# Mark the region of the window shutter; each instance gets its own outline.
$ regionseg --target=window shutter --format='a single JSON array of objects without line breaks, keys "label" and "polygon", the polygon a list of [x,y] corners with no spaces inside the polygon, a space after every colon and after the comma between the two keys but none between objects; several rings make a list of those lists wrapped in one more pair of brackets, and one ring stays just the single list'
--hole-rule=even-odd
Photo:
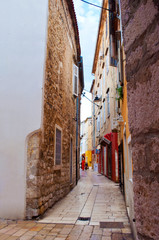
[{"label": "window shutter", "polygon": [[56,130],[56,151],[55,155],[56,153],[55,158],[55,163],[56,165],[60,165],[61,163],[61,132],[57,127]]},{"label": "window shutter", "polygon": [[76,96],[78,96],[78,68],[74,63],[73,65],[73,94]]}]

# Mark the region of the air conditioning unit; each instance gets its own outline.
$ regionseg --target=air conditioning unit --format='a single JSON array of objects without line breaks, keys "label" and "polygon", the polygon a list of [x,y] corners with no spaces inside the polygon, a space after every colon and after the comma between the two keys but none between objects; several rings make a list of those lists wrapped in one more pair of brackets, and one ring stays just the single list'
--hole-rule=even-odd
[{"label": "air conditioning unit", "polygon": [[114,130],[118,130],[118,123],[116,118],[113,118],[112,122],[111,123],[111,129]]}]

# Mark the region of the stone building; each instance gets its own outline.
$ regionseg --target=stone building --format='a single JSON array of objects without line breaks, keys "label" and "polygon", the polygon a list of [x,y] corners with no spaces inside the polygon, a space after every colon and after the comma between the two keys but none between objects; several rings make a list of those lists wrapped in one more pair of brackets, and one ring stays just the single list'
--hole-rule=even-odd
[{"label": "stone building", "polygon": [[[0,218],[20,219],[35,217],[43,213],[57,201],[68,193],[77,183],[79,176],[79,160],[80,150],[79,146],[80,140],[80,95],[84,86],[83,75],[82,57],[80,55],[80,46],[78,28],[73,3],[72,1],[62,0],[38,0],[30,1],[30,0],[21,5],[18,1],[8,8],[9,1],[5,1],[2,5],[1,11],[2,23],[6,24],[2,29],[3,38],[1,38],[2,56],[4,60],[2,67],[1,75],[3,82],[0,92],[0,129],[1,133],[0,140],[0,197],[1,201],[0,208]],[[17,14],[14,18],[15,11]]]},{"label": "stone building", "polygon": [[[118,146],[118,138],[117,127],[114,123],[114,120],[118,118],[118,108],[117,93],[116,89],[119,84],[118,76],[117,57],[117,52],[115,42],[113,19],[113,12],[104,10],[104,8],[109,9],[110,7],[109,1],[103,0],[103,9],[101,13],[98,32],[92,72],[95,78],[93,81],[90,92],[92,93],[92,100],[95,102],[92,106],[93,130],[92,133],[93,137],[92,142],[94,148],[93,150],[96,155],[95,163],[98,163],[98,171],[103,174],[107,176],[114,181],[117,182],[119,181],[119,169]],[[120,28],[120,23],[118,23],[118,28]]]},{"label": "stone building", "polygon": [[82,160],[82,154],[85,158],[85,162],[87,162],[89,167],[92,167],[92,139],[91,135],[92,131],[92,119],[93,118],[89,117],[87,118],[83,121],[81,123],[81,142],[80,147],[81,145],[80,151],[80,155]]},{"label": "stone building", "polygon": [[93,66],[93,72],[95,75],[95,79],[93,80],[90,92],[92,93],[92,102],[93,100],[92,109],[93,127],[92,138],[93,148],[95,153],[96,161],[98,164],[98,171],[114,181],[119,182],[122,192],[124,196],[127,210],[135,238],[136,236],[136,230],[134,220],[134,204],[133,191],[132,160],[131,135],[129,129],[127,99],[127,84],[125,72],[125,57],[123,40],[121,22],[121,13],[120,2],[111,0],[110,1],[104,0],[103,2],[98,33],[96,49]]},{"label": "stone building", "polygon": [[126,71],[127,85],[128,107],[128,117],[131,136],[133,164],[133,177],[134,205],[135,215],[134,222],[136,223],[137,237],[140,240],[157,240],[159,237],[159,230],[158,226],[159,218],[159,150],[159,104],[158,100],[159,72],[159,2],[154,0],[140,1],[129,1],[121,0],[122,19],[124,46],[126,57]]}]

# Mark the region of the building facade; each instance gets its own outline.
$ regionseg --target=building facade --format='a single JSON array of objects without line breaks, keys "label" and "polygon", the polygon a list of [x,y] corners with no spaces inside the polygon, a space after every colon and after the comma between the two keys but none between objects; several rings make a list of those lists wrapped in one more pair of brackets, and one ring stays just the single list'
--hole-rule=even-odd
[{"label": "building facade", "polygon": [[92,167],[92,136],[91,138],[92,130],[92,119],[93,118],[89,117],[88,118],[84,120],[81,124],[81,146],[80,155],[82,160],[82,155],[85,159],[85,162],[88,163],[88,167]]},{"label": "building facade", "polygon": [[[119,116],[118,109],[118,99],[117,90],[119,83],[118,75],[117,58],[118,55],[115,41],[116,37],[114,34],[120,30],[120,20],[118,16],[116,24],[116,29],[114,29],[114,16],[113,11],[107,11],[103,9],[101,12],[101,14],[97,38],[96,48],[94,58],[92,73],[94,74],[95,78],[92,84],[91,90],[92,94],[92,100],[94,103],[92,106],[92,116],[94,125],[93,130],[93,140],[94,152],[96,152],[96,158],[95,162],[98,163],[98,168],[99,172],[107,176],[116,182],[119,182],[119,169],[118,146],[118,137],[116,121]],[[110,9],[114,7],[107,1],[103,1],[103,8]]]},{"label": "building facade", "polygon": [[[5,38],[9,32],[13,38],[13,48],[8,50],[7,55],[10,60],[9,62],[4,62],[4,69],[2,77],[4,79],[2,92],[6,93],[8,85],[13,86],[9,88],[9,95],[12,99],[5,101],[5,94],[1,94],[1,125],[0,127],[3,133],[0,138],[1,143],[0,182],[0,196],[1,200],[0,209],[0,218],[20,219],[36,217],[42,214],[57,201],[68,193],[76,184],[79,178],[80,134],[80,97],[83,87],[82,59],[80,55],[80,47],[78,29],[73,2],[64,0],[62,1],[53,0],[49,1],[26,1],[25,6],[17,3],[15,10],[19,11],[16,19],[12,17],[13,12],[8,12],[8,0],[3,5],[3,12],[7,12],[8,15],[2,15],[4,18],[8,16],[14,27],[9,26],[3,30],[5,34],[1,40],[4,47],[11,40]],[[13,68],[12,77],[7,74],[11,72]],[[15,26],[17,31],[12,32]],[[28,17],[32,17],[28,23]],[[12,83],[15,78],[14,86]],[[15,42],[19,40],[20,44]]]},{"label": "building facade", "polygon": [[114,181],[119,182],[123,196],[124,194],[128,214],[135,239],[136,239],[136,229],[134,219],[134,205],[133,182],[133,172],[131,138],[129,130],[127,98],[127,84],[125,70],[126,59],[124,51],[124,46],[122,33],[120,1],[105,1],[103,3],[103,9],[101,12],[96,48],[93,66],[93,71],[95,78],[92,83],[90,92],[92,93],[92,118],[94,118],[93,125],[92,139],[93,149],[95,153],[95,161],[98,165],[98,171]]}]

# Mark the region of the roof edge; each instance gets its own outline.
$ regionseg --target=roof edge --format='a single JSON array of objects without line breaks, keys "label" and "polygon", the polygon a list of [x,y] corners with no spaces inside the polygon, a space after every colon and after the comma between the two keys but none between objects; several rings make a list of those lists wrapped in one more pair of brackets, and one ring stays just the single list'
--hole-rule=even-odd
[{"label": "roof edge", "polygon": [[77,21],[75,10],[73,0],[66,0],[66,2],[68,6],[69,11],[71,16],[73,28],[74,28],[75,36],[75,38],[77,50],[78,60],[80,57],[81,53],[80,40],[79,35],[79,31]]},{"label": "roof edge", "polygon": [[[102,24],[104,20],[103,19],[103,14],[105,10],[102,8],[100,16],[100,18],[98,30],[96,44],[94,57],[92,69],[92,73],[95,74],[95,71],[97,63],[96,58],[99,54],[99,47],[98,49],[99,42],[101,39],[100,40],[100,35]],[[104,7],[106,3],[106,2],[107,1],[103,0],[102,5],[102,7]]]}]

